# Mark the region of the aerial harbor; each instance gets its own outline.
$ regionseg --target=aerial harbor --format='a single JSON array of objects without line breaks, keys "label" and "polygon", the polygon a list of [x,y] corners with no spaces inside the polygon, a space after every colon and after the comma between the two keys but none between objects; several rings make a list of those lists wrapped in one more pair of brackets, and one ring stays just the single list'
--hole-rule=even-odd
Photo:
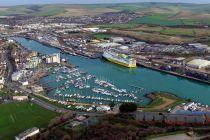
[{"label": "aerial harbor", "polygon": [[[83,99],[79,100],[87,102],[89,97],[89,102],[93,102],[98,99],[91,100],[89,95],[93,95],[97,96],[102,94],[96,94],[92,90],[96,91],[106,87],[102,93],[111,92],[125,93],[129,92],[135,94],[138,98],[138,104],[146,105],[150,101],[144,95],[150,92],[157,91],[163,91],[171,93],[183,98],[188,99],[194,98],[194,101],[200,102],[205,104],[209,104],[209,100],[210,98],[208,84],[203,83],[199,83],[196,81],[186,79],[181,77],[175,76],[169,74],[165,75],[164,73],[148,69],[143,67],[129,68],[110,62],[105,59],[101,58],[95,59],[90,59],[82,57],[69,54],[62,54],[59,49],[55,48],[51,46],[40,43],[36,41],[30,40],[23,38],[15,38],[16,41],[28,49],[46,54],[57,53],[61,53],[61,57],[66,59],[70,63],[74,65],[79,67],[71,69],[64,67],[57,67],[50,69],[51,73],[50,75],[41,79],[41,82],[48,91],[48,95],[52,98],[58,98],[62,100],[69,97],[68,93],[75,96],[75,102],[77,96],[82,95]],[[99,100],[95,103],[100,103],[103,99]],[[105,90],[107,86],[109,91]],[[109,104],[111,100],[105,103]],[[202,98],[205,96],[207,98]],[[202,93],[202,96],[199,94]]]},{"label": "aerial harbor", "polygon": [[103,3],[98,0],[79,1],[75,3],[71,0],[21,1],[14,0],[14,3],[4,0],[0,4],[0,136],[0,140],[90,140],[180,140],[210,140],[210,22],[210,2],[200,3],[195,3],[188,0],[184,3],[175,0],[166,2],[155,0],[151,2],[145,1],[140,2],[124,0],[120,1],[107,0]]}]

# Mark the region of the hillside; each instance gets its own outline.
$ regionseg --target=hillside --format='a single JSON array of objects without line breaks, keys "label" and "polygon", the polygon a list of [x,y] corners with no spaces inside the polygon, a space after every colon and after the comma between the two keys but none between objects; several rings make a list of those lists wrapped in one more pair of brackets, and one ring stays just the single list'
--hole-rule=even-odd
[{"label": "hillside", "polygon": [[[112,24],[105,22],[102,24],[94,24],[89,27],[100,27],[108,30],[111,34],[127,35],[131,37],[134,37],[143,41],[159,42],[168,43],[178,44],[193,42],[200,42],[210,45],[210,40],[209,36],[210,32],[210,29],[205,27],[210,25],[210,4],[183,4],[179,3],[175,4],[171,3],[130,3],[125,4],[97,4],[77,5],[59,4],[37,5],[27,5],[7,7],[0,7],[0,16],[19,16],[17,15],[26,16],[45,16],[62,17],[83,16],[85,15],[94,16],[105,13],[125,11],[129,11],[134,12],[138,17],[128,23],[112,23]],[[113,18],[110,13],[109,14],[103,15],[110,19]]]},{"label": "hillside", "polygon": [[210,11],[210,5],[206,4],[205,5],[197,4],[184,4],[158,3],[133,3],[129,4],[100,4],[78,5],[57,4],[47,5],[25,5],[19,6],[5,7],[1,7],[0,10],[0,15],[2,16],[15,15],[27,15],[48,16],[67,16],[88,15],[94,15],[107,12],[115,12],[119,11],[128,10],[136,13],[140,15],[147,15],[153,13],[164,13],[171,14],[171,18],[187,18],[194,17],[196,13],[196,15],[202,15],[201,18],[204,17],[209,17]]}]

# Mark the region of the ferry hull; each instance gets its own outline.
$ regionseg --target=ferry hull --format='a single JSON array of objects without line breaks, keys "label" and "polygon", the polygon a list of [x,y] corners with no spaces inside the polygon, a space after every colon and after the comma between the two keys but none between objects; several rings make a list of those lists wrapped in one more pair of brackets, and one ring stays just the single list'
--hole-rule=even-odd
[{"label": "ferry hull", "polygon": [[128,64],[118,61],[115,60],[111,58],[104,57],[104,58],[113,63],[126,67],[131,68],[135,68],[136,66],[136,64]]}]

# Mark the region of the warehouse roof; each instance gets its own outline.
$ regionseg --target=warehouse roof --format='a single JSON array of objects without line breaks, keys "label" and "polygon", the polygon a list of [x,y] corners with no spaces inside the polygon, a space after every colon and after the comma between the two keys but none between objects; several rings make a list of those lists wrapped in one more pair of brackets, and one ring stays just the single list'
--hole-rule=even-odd
[{"label": "warehouse roof", "polygon": [[201,59],[193,59],[193,60],[187,63],[187,65],[199,67],[202,68],[200,67],[205,67],[210,65],[210,61]]},{"label": "warehouse roof", "polygon": [[120,44],[112,42],[108,43],[100,43],[96,44],[96,46],[104,48],[109,47],[113,47],[120,46]]}]

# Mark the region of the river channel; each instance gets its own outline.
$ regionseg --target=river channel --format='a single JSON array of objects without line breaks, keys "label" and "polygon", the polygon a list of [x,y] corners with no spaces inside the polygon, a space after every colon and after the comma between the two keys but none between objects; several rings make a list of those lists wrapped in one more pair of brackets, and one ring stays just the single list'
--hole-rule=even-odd
[{"label": "river channel", "polygon": [[[194,101],[210,105],[210,86],[207,84],[201,83],[172,75],[152,70],[146,68],[140,67],[133,69],[131,69],[119,66],[102,59],[91,59],[85,58],[78,56],[74,56],[67,54],[61,54],[62,58],[67,58],[68,62],[73,64],[79,66],[79,70],[87,72],[89,74],[93,75],[97,78],[107,81],[115,85],[120,89],[125,89],[128,91],[133,91],[134,87],[129,86],[134,85],[145,89],[135,93],[138,98],[144,100],[139,104],[143,105],[147,104],[150,100],[143,96],[148,92],[155,91],[163,91],[172,93],[180,97],[188,99],[192,99]],[[27,49],[36,51],[42,54],[50,54],[59,52],[60,50],[50,46],[42,44],[36,41],[18,37],[14,39]],[[61,94],[70,94],[73,92],[79,92],[84,95],[88,95],[93,94],[91,90],[77,90],[73,88],[69,89]],[[56,77],[53,74],[49,76],[42,79],[42,83],[43,82],[49,81]],[[48,96],[52,97],[55,93],[55,91],[51,91]],[[53,83],[49,83],[49,86],[56,86],[56,82],[51,82]],[[94,87],[94,84],[90,81],[89,85]],[[94,102],[89,100],[85,100],[88,102]]]}]

